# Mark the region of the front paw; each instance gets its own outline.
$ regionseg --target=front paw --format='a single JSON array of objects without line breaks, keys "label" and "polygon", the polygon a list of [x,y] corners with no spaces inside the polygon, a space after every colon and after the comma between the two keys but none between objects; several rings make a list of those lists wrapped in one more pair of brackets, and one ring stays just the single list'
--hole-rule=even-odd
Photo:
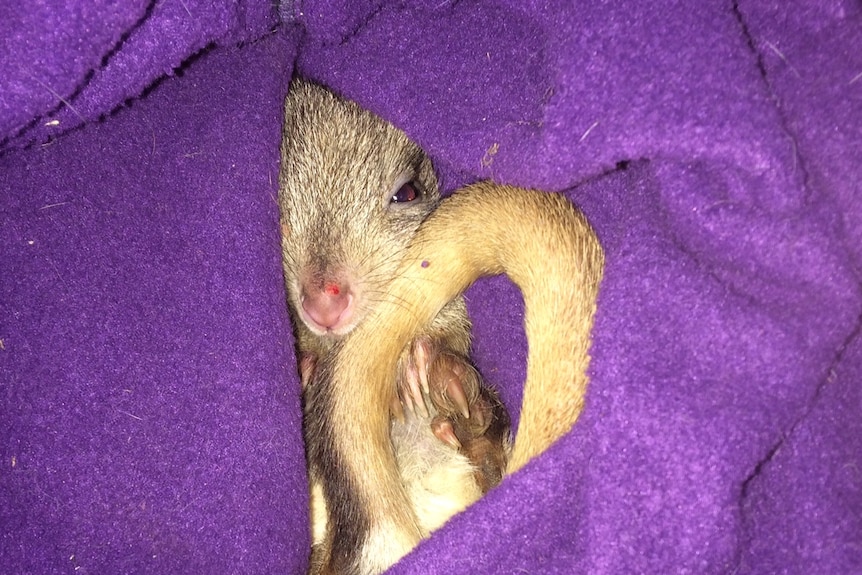
[{"label": "front paw", "polygon": [[476,469],[476,480],[483,492],[498,484],[505,470],[509,445],[509,420],[507,412],[493,390],[483,384],[478,373],[465,357],[437,347],[427,338],[419,338],[414,342],[402,363],[397,386],[398,394],[393,403],[393,412],[403,419],[402,407],[430,420],[431,430],[438,439],[466,456]]},{"label": "front paw", "polygon": [[457,415],[466,419],[471,418],[471,406],[480,395],[480,382],[478,374],[465,358],[437,347],[427,338],[421,337],[414,341],[409,351],[401,361],[397,386],[398,403],[405,408],[423,417],[430,417],[432,413],[445,419],[451,419]]}]

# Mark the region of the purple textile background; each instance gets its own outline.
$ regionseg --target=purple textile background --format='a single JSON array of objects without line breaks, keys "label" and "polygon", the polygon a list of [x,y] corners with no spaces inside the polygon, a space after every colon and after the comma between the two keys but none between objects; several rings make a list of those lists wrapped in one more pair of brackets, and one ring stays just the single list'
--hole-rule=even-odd
[{"label": "purple textile background", "polygon": [[[485,2],[302,2],[171,0],[143,3],[96,2],[7,4],[0,8],[0,418],[0,565],[9,573],[300,573],[308,547],[306,493],[297,380],[278,260],[276,188],[281,101],[294,69],[335,88],[403,127],[433,155],[448,187],[485,177],[548,190],[566,190],[593,221],[608,254],[594,337],[592,379],[585,414],[569,435],[394,567],[392,573],[862,573],[862,288],[862,5],[849,1],[653,3]],[[477,363],[516,410],[527,349],[520,326],[520,297],[504,279],[484,280],[469,292]]]}]

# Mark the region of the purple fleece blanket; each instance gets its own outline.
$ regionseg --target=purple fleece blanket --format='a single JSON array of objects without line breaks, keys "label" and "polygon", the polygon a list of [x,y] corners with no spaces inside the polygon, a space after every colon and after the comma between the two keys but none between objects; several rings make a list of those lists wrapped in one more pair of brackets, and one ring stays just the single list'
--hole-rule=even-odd
[{"label": "purple fleece blanket", "polygon": [[[323,82],[401,126],[433,155],[448,189],[478,177],[568,193],[593,221],[608,255],[598,310],[587,408],[572,433],[393,567],[392,573],[862,573],[862,201],[862,4],[850,0],[605,3],[536,2],[366,1],[174,0],[88,2],[5,2],[0,9],[0,541],[0,569],[6,573],[300,573],[308,560],[307,505],[298,386],[280,271],[275,195],[282,99],[293,71]],[[468,293],[478,365],[516,413],[526,354],[518,294],[506,280],[483,280]]]}]

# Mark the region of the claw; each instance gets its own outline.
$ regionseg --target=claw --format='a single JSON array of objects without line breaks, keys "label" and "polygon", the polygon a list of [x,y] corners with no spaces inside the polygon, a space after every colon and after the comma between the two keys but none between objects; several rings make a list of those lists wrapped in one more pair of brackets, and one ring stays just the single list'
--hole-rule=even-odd
[{"label": "claw", "polygon": [[415,410],[411,399],[411,395],[404,390],[403,387],[399,387],[397,395],[397,398],[403,406],[407,408],[410,412],[415,414]]},{"label": "claw", "polygon": [[411,364],[406,370],[406,378],[409,385],[409,390],[412,395],[412,400],[416,407],[416,411],[425,417],[428,417],[429,415],[422,393],[420,389],[419,374],[420,369]]},{"label": "claw", "polygon": [[430,394],[430,389],[428,381],[428,367],[430,351],[429,348],[429,344],[425,339],[420,339],[415,342],[413,352],[415,365],[417,366],[419,374],[419,380],[425,394]]},{"label": "claw", "polygon": [[459,377],[454,375],[447,378],[446,388],[446,394],[466,419],[470,418],[469,404]]},{"label": "claw", "polygon": [[449,420],[441,418],[435,418],[431,424],[432,431],[436,437],[454,449],[459,450],[462,446],[455,433],[452,424]]},{"label": "claw", "polygon": [[390,403],[390,410],[392,414],[401,424],[405,424],[405,416],[403,408],[402,403],[397,393],[393,397]]}]

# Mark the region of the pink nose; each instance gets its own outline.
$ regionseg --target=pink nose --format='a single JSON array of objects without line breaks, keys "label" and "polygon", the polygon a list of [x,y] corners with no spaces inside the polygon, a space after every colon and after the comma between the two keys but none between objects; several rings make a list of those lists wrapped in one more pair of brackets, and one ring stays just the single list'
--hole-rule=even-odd
[{"label": "pink nose", "polygon": [[348,322],[352,314],[352,296],[348,287],[337,283],[325,283],[321,289],[303,289],[302,307],[308,317],[321,328],[329,330],[334,330]]}]

